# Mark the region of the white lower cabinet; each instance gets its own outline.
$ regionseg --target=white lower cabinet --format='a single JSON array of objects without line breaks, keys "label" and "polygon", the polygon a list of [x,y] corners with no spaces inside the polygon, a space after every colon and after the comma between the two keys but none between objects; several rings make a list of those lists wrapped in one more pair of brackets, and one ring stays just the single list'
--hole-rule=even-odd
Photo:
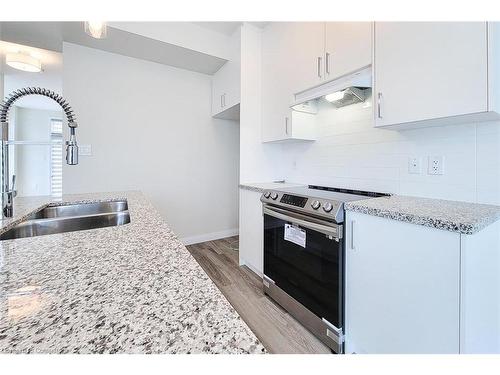
[{"label": "white lower cabinet", "polygon": [[345,343],[346,353],[465,353],[500,353],[500,220],[474,234],[468,235],[347,211],[346,216],[346,242]]},{"label": "white lower cabinet", "polygon": [[346,292],[345,301],[346,353],[459,353],[459,334],[460,234],[347,211],[346,230]]},{"label": "white lower cabinet", "polygon": [[468,354],[500,354],[500,220],[473,235],[461,235],[461,297],[460,320],[460,352]]},{"label": "white lower cabinet", "polygon": [[262,193],[257,191],[252,191],[240,188],[239,225],[239,261],[240,265],[246,265],[253,271],[262,276],[263,272],[263,223],[262,206],[260,199]]}]

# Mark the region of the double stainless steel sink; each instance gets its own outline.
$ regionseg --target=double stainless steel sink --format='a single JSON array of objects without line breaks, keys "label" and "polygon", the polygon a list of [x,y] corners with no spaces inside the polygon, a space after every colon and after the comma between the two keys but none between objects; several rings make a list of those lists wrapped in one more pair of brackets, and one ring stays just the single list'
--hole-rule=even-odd
[{"label": "double stainless steel sink", "polygon": [[119,200],[115,201],[71,204],[56,206],[48,206],[31,214],[26,219],[7,231],[0,235],[0,240],[7,240],[19,238],[61,233],[122,225],[130,223],[130,216],[128,210],[128,204],[126,200]]}]

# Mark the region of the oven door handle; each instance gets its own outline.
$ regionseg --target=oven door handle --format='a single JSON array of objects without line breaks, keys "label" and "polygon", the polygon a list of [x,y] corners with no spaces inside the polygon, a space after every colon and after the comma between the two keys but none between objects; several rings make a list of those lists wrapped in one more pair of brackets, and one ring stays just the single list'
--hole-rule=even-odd
[{"label": "oven door handle", "polygon": [[341,239],[342,237],[342,226],[340,225],[333,224],[333,226],[329,226],[311,222],[295,217],[291,214],[284,214],[276,211],[267,207],[263,207],[263,213],[282,220],[287,221],[312,230],[320,232],[327,235],[333,236],[334,238]]}]

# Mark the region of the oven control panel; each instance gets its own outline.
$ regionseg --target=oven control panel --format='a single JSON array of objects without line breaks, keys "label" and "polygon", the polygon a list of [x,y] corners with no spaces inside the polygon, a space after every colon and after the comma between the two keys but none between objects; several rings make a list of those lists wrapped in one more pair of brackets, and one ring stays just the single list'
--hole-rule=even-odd
[{"label": "oven control panel", "polygon": [[338,223],[343,222],[344,218],[343,203],[327,199],[315,198],[284,192],[272,190],[267,190],[262,193],[261,200],[264,204],[269,204],[298,211],[304,213],[335,220]]},{"label": "oven control panel", "polygon": [[280,202],[286,204],[298,207],[304,208],[308,200],[308,198],[294,195],[287,194],[283,194],[280,200]]}]

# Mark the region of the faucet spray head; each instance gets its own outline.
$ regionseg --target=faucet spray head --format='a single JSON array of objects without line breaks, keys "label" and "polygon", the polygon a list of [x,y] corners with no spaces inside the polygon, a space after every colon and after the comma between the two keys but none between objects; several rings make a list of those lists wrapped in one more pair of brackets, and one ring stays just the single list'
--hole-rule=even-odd
[{"label": "faucet spray head", "polygon": [[66,141],[66,161],[68,165],[77,165],[78,163],[78,147],[75,133],[74,128],[71,128],[71,132],[69,140],[70,141]]}]

